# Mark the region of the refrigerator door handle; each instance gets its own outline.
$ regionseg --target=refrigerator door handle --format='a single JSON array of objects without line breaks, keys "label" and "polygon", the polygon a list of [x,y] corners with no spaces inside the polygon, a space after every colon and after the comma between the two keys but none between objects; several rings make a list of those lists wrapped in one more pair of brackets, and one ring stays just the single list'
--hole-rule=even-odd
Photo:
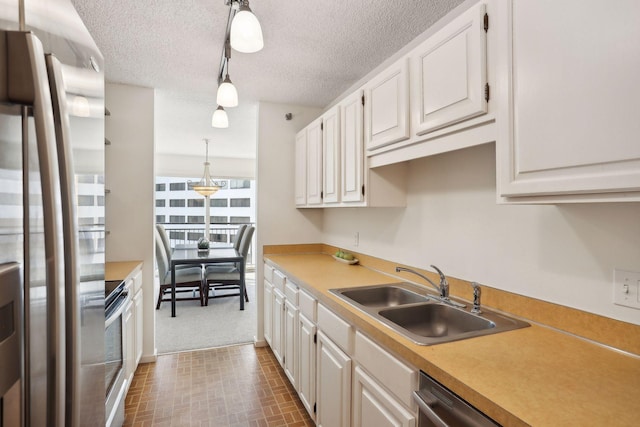
[{"label": "refrigerator door handle", "polygon": [[80,387],[79,361],[81,356],[77,337],[80,327],[80,311],[77,286],[79,279],[77,260],[79,259],[78,240],[78,227],[76,222],[75,191],[70,134],[70,127],[66,99],[66,91],[60,62],[54,55],[48,54],[45,57],[50,87],[56,138],[61,195],[64,250],[65,280],[65,325],[66,347],[65,388],[67,405],[65,414],[67,426],[80,426],[80,410],[78,406]]},{"label": "refrigerator door handle", "polygon": [[[61,258],[62,250],[62,225],[60,215],[60,204],[59,177],[55,153],[55,134],[51,99],[43,46],[32,32],[6,31],[7,51],[7,96],[9,102],[31,106],[36,132],[42,194],[43,221],[45,241],[47,306],[47,426],[63,426],[65,421],[64,406],[65,388],[64,379],[65,360],[64,345],[64,327],[63,284],[64,265]],[[29,390],[25,394],[28,400]],[[43,402],[32,402],[39,405]]]}]

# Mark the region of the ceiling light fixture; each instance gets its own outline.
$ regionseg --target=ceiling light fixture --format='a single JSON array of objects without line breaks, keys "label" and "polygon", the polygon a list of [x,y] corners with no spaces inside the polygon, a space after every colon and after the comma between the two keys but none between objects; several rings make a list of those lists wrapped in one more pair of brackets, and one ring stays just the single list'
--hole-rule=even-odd
[{"label": "ceiling light fixture", "polygon": [[202,179],[197,183],[193,183],[189,182],[191,188],[198,193],[204,197],[208,197],[216,193],[217,191],[226,186],[226,181],[216,181],[212,180],[209,169],[210,164],[208,158],[208,147],[209,139],[204,139],[206,146],[206,160],[204,163],[204,173]]},{"label": "ceiling light fixture", "polygon": [[225,43],[225,54],[226,74],[224,80],[219,84],[217,92],[217,104],[224,107],[236,107],[238,104],[238,94],[237,90],[229,78],[229,64],[231,53],[230,43],[228,39]]},{"label": "ceiling light fixture", "polygon": [[253,53],[262,49],[264,45],[262,32],[260,24],[257,18],[250,9],[248,0],[239,0],[240,6],[232,21],[230,36],[231,47],[239,52],[246,53]]},{"label": "ceiling light fixture", "polygon": [[212,127],[219,128],[229,128],[229,123],[227,114],[223,107],[219,105],[213,114],[211,123]]}]

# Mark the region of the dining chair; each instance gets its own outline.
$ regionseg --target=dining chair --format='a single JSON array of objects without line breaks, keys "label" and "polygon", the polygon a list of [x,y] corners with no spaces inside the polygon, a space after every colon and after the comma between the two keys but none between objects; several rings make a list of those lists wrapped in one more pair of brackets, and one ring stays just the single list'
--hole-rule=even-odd
[{"label": "dining chair", "polygon": [[[156,260],[158,267],[158,272],[160,289],[157,302],[156,309],[160,308],[161,302],[171,302],[171,278],[170,259],[167,255],[163,241],[160,232],[156,229],[155,237],[156,243]],[[176,287],[176,293],[181,292],[198,292],[198,297],[194,297],[180,298],[180,300],[199,300],[202,306],[204,303],[204,297],[202,292],[203,274],[202,266],[188,267],[186,268],[176,269],[175,275]],[[168,299],[163,297],[169,293]]]},{"label": "dining chair", "polygon": [[233,244],[234,248],[239,251],[242,238],[248,226],[247,224],[243,224],[238,227]]},{"label": "dining chair", "polygon": [[[204,295],[204,305],[208,305],[209,298],[217,298],[237,296],[242,296],[238,293],[215,295],[215,290],[230,289],[240,289],[241,283],[240,271],[238,265],[208,265],[204,271],[203,289]],[[253,226],[248,226],[244,232],[239,247],[239,252],[243,255],[245,266],[247,260],[248,252],[255,229]],[[247,303],[249,300],[245,283],[244,298]],[[210,290],[214,290],[214,296],[210,296]]]}]

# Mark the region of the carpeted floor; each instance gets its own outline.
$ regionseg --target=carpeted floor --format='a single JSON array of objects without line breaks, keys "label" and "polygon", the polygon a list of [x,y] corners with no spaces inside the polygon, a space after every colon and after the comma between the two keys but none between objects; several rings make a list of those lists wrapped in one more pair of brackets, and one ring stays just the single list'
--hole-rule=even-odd
[{"label": "carpeted floor", "polygon": [[156,343],[159,354],[163,354],[237,344],[253,342],[256,334],[257,319],[255,273],[249,273],[246,279],[249,302],[245,304],[245,311],[239,311],[239,297],[218,298],[210,299],[208,306],[200,306],[199,301],[177,301],[176,306],[176,318],[170,318],[171,304],[167,302],[162,303],[160,309],[156,311]]}]

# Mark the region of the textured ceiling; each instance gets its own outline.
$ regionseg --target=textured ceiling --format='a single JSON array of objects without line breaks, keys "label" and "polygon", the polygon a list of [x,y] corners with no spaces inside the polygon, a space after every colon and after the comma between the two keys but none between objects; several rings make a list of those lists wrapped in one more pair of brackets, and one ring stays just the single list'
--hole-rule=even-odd
[{"label": "textured ceiling", "polygon": [[218,71],[229,9],[224,0],[166,0],[146,1],[124,0],[71,0],[104,55],[107,81],[156,88],[156,146],[158,152],[202,155],[202,138],[212,138],[216,157],[255,158],[257,101],[265,101],[324,107],[373,69],[459,4],[463,0],[299,0],[295,1],[253,0],[249,4],[262,25],[265,48],[254,54],[231,53],[230,77],[238,89],[240,106],[228,110],[230,127],[224,131],[210,127],[211,115],[216,108],[215,99]]}]

